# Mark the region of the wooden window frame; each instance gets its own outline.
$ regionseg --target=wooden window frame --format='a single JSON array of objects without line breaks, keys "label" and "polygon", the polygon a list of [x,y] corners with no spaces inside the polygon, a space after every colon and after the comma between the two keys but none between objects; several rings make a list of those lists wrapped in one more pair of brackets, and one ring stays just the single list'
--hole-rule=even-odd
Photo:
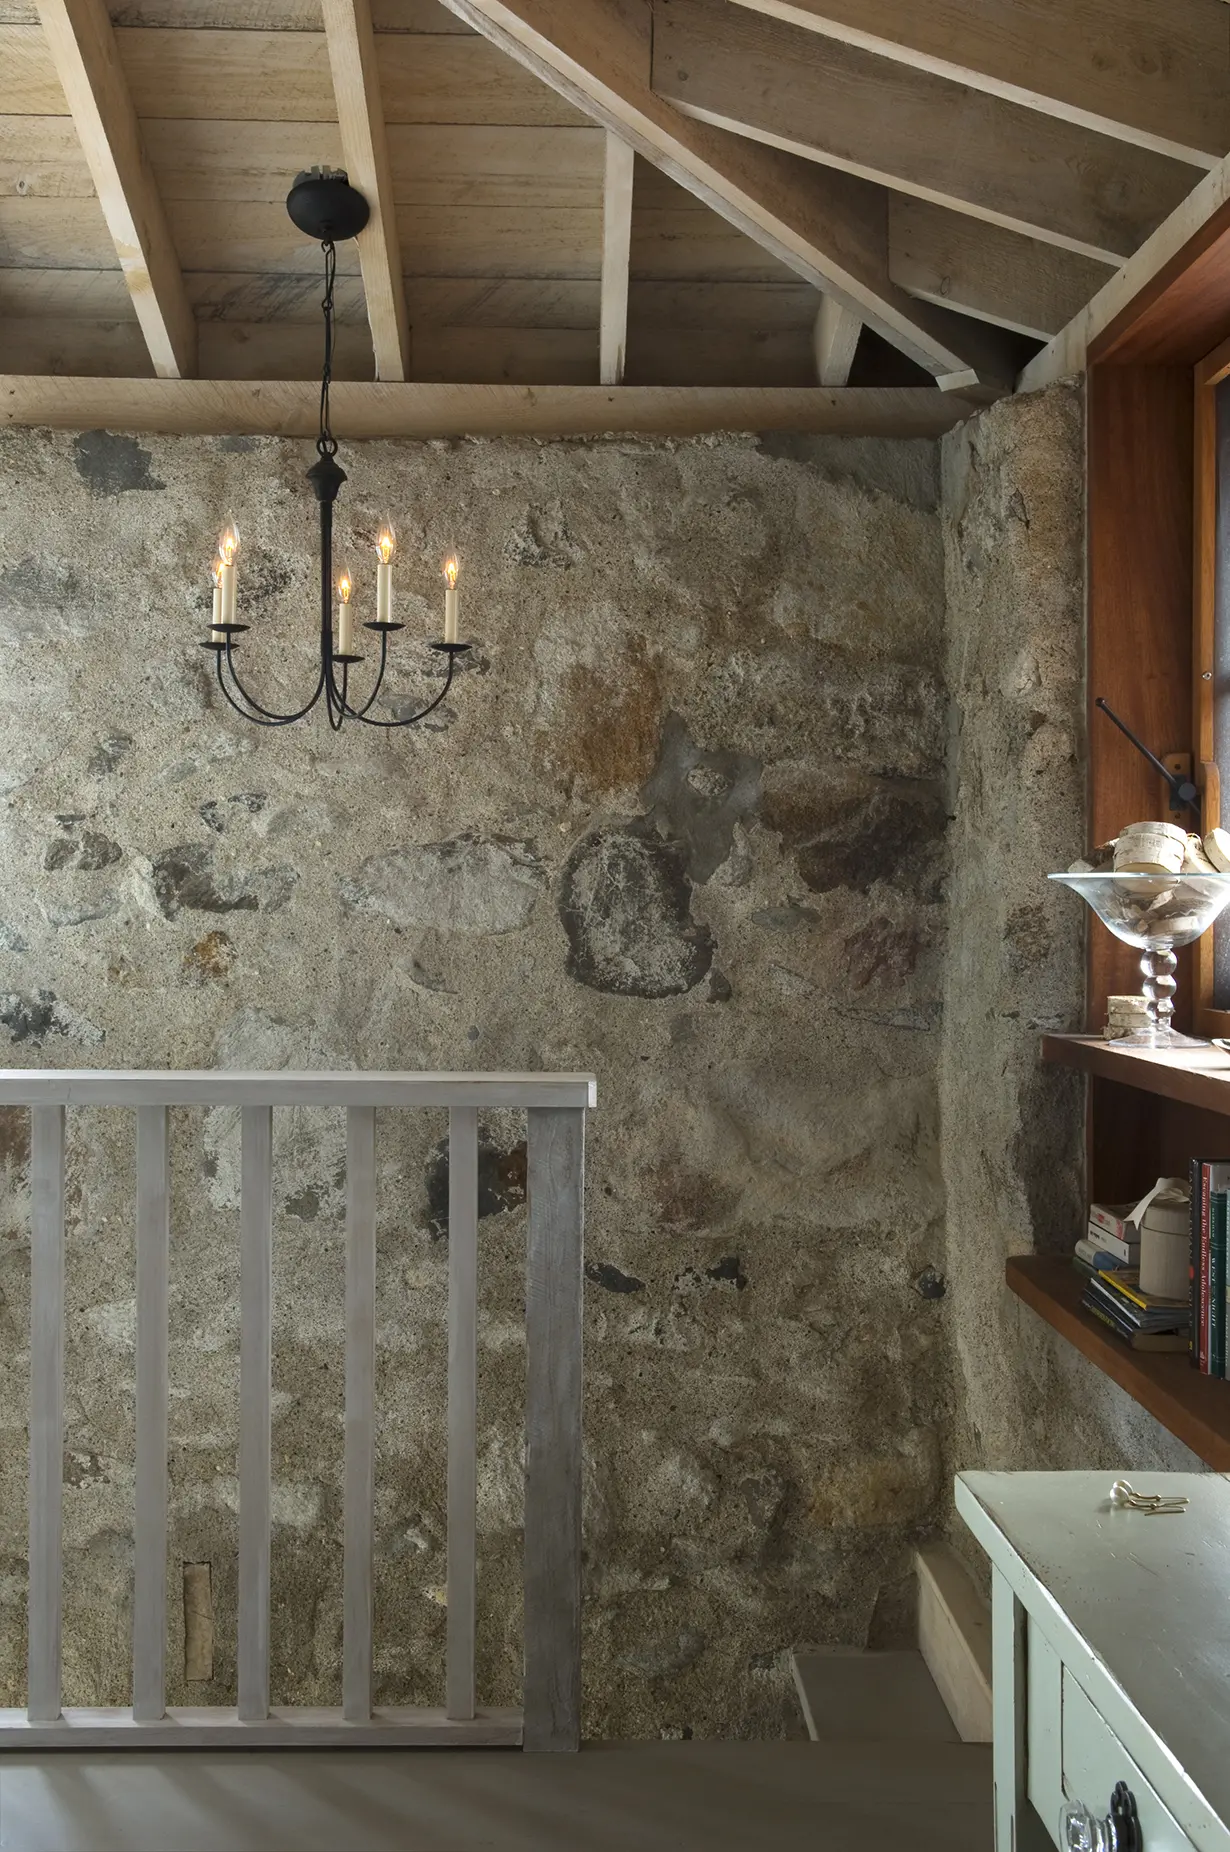
[{"label": "wooden window frame", "polygon": [[[1214,659],[1217,576],[1217,387],[1230,376],[1230,340],[1224,341],[1194,367],[1194,398],[1193,705],[1192,733],[1196,782],[1202,793],[1202,830],[1206,832],[1222,823],[1219,769],[1214,756]],[[1210,931],[1197,942],[1193,952],[1194,1032],[1201,1037],[1230,1037],[1230,1011],[1214,1007],[1214,939]]]}]

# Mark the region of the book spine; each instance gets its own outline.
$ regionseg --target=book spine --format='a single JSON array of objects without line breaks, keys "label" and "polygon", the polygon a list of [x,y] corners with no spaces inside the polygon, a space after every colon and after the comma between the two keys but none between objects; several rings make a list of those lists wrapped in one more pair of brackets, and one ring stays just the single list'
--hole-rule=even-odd
[{"label": "book spine", "polygon": [[1098,1304],[1085,1299],[1082,1303],[1087,1311],[1104,1326],[1122,1341],[1131,1344],[1131,1337],[1128,1330],[1122,1327],[1107,1310]]},{"label": "book spine", "polygon": [[1200,1157],[1188,1157],[1187,1162],[1187,1187],[1191,1201],[1189,1212],[1189,1234],[1187,1238],[1187,1304],[1192,1320],[1187,1327],[1187,1352],[1194,1371],[1200,1367]]},{"label": "book spine", "polygon": [[1210,1375],[1224,1379],[1226,1349],[1225,1310],[1227,1211],[1228,1198],[1224,1190],[1211,1193],[1210,1280],[1211,1305],[1210,1316]]},{"label": "book spine", "polygon": [[1091,1204],[1089,1212],[1090,1225],[1121,1241],[1132,1239],[1133,1231],[1132,1225],[1108,1209],[1098,1204]]},{"label": "book spine", "polygon": [[1139,1242],[1120,1239],[1110,1234],[1102,1227],[1090,1221],[1086,1238],[1101,1250],[1108,1252],[1124,1265],[1132,1266],[1138,1264],[1140,1249]]},{"label": "book spine", "polygon": [[1200,1247],[1200,1324],[1199,1333],[1200,1355],[1199,1367],[1202,1374],[1209,1374],[1210,1358],[1209,1351],[1210,1267],[1210,1163],[1204,1162],[1201,1166],[1201,1224]]}]

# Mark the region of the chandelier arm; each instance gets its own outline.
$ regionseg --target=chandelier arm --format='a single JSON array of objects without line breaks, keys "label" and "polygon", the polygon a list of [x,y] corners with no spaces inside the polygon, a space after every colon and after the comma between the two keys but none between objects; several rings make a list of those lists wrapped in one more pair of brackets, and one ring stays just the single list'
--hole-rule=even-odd
[{"label": "chandelier arm", "polygon": [[[306,709],[297,714],[280,716],[268,713],[263,710],[256,711],[251,707],[246,707],[237,701],[226,684],[223,674],[221,660],[221,652],[218,652],[217,665],[217,676],[219,688],[227,702],[242,717],[259,726],[274,727],[291,724],[304,716]],[[242,686],[236,682],[242,694]]]},{"label": "chandelier arm", "polygon": [[347,714],[346,692],[349,664],[343,663],[340,691],[335,691],[336,719],[334,718],[335,708],[334,699],[328,703],[328,718],[331,729],[335,732],[340,732]]},{"label": "chandelier arm", "polygon": [[[297,711],[287,714],[280,714],[267,709],[252,696],[239,677],[234,664],[231,644],[228,636],[225,653],[227,666],[234,685],[249,707],[268,724],[284,725],[292,723],[306,716],[318,702],[322,691],[323,675],[319,677],[315,691],[306,703]],[[218,671],[219,683],[227,697],[231,699],[222,675],[222,651],[218,655]],[[241,711],[235,702],[231,700],[231,704]]]},{"label": "chandelier arm", "polygon": [[[346,697],[345,714],[348,718],[361,719],[369,712],[379,694],[385,676],[387,661],[387,635],[382,632],[380,659],[375,684],[367,700],[362,707],[355,707],[349,703],[346,680],[343,684],[343,693]],[[344,678],[349,665],[343,665]],[[380,721],[381,725],[388,724]]]},{"label": "chandelier arm", "polygon": [[420,722],[438,708],[448,695],[454,675],[455,667],[454,659],[450,654],[448,670],[444,687],[436,697],[416,714],[401,719],[391,720],[373,720],[367,717],[365,712],[355,712],[354,717],[366,725],[385,728],[406,727]]}]

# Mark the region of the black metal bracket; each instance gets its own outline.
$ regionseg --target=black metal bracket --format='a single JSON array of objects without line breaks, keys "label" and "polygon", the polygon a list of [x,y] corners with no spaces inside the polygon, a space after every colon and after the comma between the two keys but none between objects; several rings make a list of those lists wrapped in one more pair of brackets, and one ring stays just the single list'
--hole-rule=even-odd
[{"label": "black metal bracket", "polygon": [[1189,808],[1198,823],[1201,816],[1201,801],[1198,789],[1191,780],[1170,771],[1159,757],[1152,752],[1114,711],[1102,697],[1097,697],[1095,704],[1131,742],[1155,770],[1171,792],[1173,808]]}]

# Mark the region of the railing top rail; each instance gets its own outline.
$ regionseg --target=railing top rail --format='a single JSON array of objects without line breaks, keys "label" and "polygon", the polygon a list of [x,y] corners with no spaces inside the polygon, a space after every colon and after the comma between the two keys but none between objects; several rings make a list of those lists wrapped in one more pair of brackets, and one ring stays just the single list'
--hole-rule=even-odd
[{"label": "railing top rail", "polygon": [[538,1107],[594,1108],[597,1100],[597,1079],[588,1073],[287,1071],[257,1072],[215,1069],[194,1070],[0,1069],[0,1105],[318,1106],[531,1108]]}]

